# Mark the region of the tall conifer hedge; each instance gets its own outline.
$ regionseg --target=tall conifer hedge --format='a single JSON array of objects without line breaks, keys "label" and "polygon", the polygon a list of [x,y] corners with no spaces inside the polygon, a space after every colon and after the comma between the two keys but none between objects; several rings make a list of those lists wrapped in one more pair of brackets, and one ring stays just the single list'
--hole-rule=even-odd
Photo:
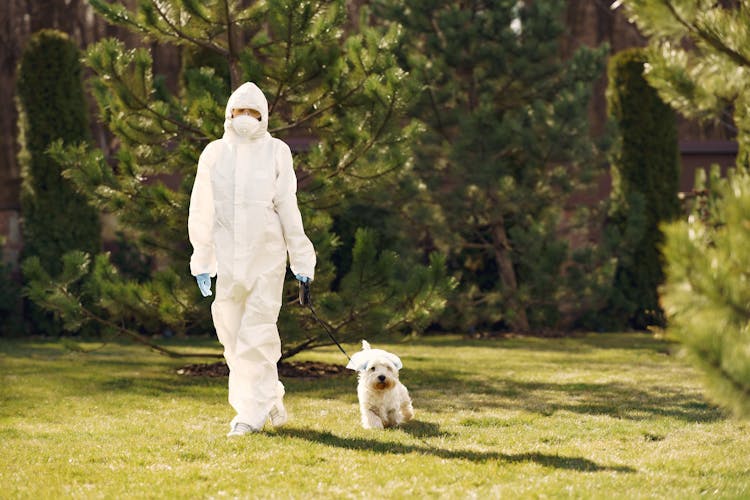
[{"label": "tall conifer hedge", "polygon": [[[48,147],[54,142],[60,140],[67,144],[77,144],[90,138],[85,99],[81,76],[80,51],[72,41],[63,33],[52,30],[43,30],[32,36],[25,50],[19,66],[17,89],[20,123],[20,155],[23,183],[21,198],[24,243],[23,258],[36,256],[47,271],[54,275],[62,270],[62,255],[69,251],[78,250],[95,253],[100,249],[100,225],[98,214],[74,189],[72,183],[63,177],[61,165],[47,154]],[[32,308],[36,328],[57,328],[48,322],[40,323],[40,310]]]},{"label": "tall conifer hedge", "polygon": [[675,113],[646,81],[643,74],[646,55],[642,48],[621,51],[610,59],[608,71],[609,84],[607,92],[608,112],[618,126],[620,142],[612,161],[613,190],[612,221],[619,226],[623,237],[615,278],[615,290],[611,305],[613,314],[636,328],[664,324],[664,314],[659,304],[658,287],[664,281],[663,260],[659,248],[663,241],[663,235],[659,227],[662,222],[676,219],[680,210],[678,198],[680,167]]}]

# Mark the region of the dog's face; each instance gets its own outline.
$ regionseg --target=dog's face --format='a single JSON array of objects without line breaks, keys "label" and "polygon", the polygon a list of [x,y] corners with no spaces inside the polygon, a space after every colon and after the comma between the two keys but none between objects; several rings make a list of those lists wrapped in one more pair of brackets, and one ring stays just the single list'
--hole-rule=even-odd
[{"label": "dog's face", "polygon": [[373,390],[383,391],[392,389],[398,380],[398,370],[392,361],[385,358],[378,357],[369,361],[365,367],[360,373],[360,375],[366,385]]},{"label": "dog's face", "polygon": [[363,340],[363,349],[353,355],[347,367],[349,369],[356,370],[359,374],[359,382],[369,388],[378,391],[386,391],[395,387],[399,379],[399,371],[403,366],[399,357],[386,351],[379,349],[372,349],[369,343]]}]

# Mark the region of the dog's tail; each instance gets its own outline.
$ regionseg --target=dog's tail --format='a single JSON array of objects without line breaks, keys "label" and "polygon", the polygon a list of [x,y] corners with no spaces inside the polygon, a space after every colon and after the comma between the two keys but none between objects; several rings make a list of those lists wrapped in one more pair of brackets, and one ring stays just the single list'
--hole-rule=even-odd
[{"label": "dog's tail", "polygon": [[362,348],[363,350],[367,350],[371,349],[371,347],[369,343],[365,340],[363,338],[362,343]]}]

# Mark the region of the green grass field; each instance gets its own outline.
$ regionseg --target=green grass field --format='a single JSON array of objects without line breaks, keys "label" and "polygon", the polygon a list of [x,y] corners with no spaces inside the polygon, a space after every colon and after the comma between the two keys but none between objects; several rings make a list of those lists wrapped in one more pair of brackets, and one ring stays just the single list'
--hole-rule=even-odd
[{"label": "green grass field", "polygon": [[[400,376],[413,396],[417,419],[398,430],[366,431],[360,428],[354,375],[315,380],[285,379],[290,422],[285,428],[241,438],[225,438],[232,412],[226,401],[226,379],[179,376],[175,370],[191,361],[170,359],[135,346],[111,344],[90,353],[71,352],[55,342],[0,340],[0,498],[562,498],[750,498],[750,425],[731,418],[705,400],[699,374],[676,356],[674,346],[647,335],[621,334],[559,339],[523,338],[471,342],[452,336],[430,337],[397,344],[373,345],[399,354],[406,365]],[[343,356],[335,348],[306,354],[300,358],[343,364]],[[200,348],[219,348],[206,340]]]}]

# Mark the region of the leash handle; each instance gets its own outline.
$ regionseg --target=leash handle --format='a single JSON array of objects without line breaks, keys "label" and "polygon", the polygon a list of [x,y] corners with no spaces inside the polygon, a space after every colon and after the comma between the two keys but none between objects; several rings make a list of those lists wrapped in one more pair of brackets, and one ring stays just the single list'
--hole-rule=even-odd
[{"label": "leash handle", "polygon": [[299,284],[299,297],[298,295],[299,304],[303,306],[310,305],[310,285],[309,281],[305,282],[300,281]]}]

